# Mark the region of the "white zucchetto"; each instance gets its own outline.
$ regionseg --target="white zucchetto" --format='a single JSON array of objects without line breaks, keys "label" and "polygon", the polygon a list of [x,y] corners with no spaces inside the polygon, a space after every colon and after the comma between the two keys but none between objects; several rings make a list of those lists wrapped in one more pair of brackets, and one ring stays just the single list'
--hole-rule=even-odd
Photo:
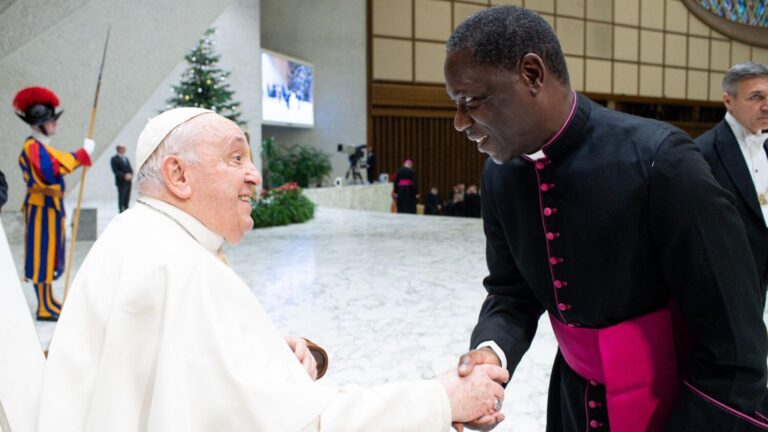
[{"label": "white zucchetto", "polygon": [[191,119],[200,115],[215,112],[207,109],[188,107],[170,109],[162,113],[149,120],[140,135],[138,140],[135,157],[135,170],[138,172],[151,155],[163,141],[170,132],[178,126]]}]

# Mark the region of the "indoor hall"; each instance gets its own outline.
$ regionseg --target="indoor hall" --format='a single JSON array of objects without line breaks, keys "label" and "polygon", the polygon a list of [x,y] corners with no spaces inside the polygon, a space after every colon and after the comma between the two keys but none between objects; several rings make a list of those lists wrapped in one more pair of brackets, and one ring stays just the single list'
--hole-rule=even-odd
[{"label": "indoor hall", "polygon": [[[208,108],[234,121],[247,144],[249,190],[236,197],[248,207],[254,226],[238,245],[224,244],[216,259],[224,261],[253,294],[232,303],[209,328],[249,314],[230,312],[258,300],[252,314],[271,321],[281,334],[304,336],[328,351],[329,371],[319,382],[333,389],[429,379],[456,367],[460,355],[481,345],[472,336],[486,298],[501,297],[514,284],[482,285],[487,276],[486,253],[495,264],[493,273],[515,280],[525,274],[524,302],[533,291],[556,320],[541,316],[533,343],[516,367],[502,398],[492,405],[507,418],[493,429],[502,431],[545,431],[548,393],[567,372],[585,391],[563,384],[563,400],[577,406],[576,413],[549,416],[581,430],[623,430],[613,419],[631,418],[611,411],[616,406],[602,378],[576,367],[571,356],[553,366],[558,344],[553,327],[569,337],[634,322],[667,294],[659,287],[695,280],[698,287],[729,287],[718,292],[724,300],[686,299],[688,319],[697,327],[720,323],[745,325],[707,367],[731,362],[730,353],[762,349],[765,314],[752,311],[764,298],[768,281],[768,160],[761,144],[768,138],[766,115],[741,122],[767,104],[736,99],[742,81],[761,82],[761,68],[768,64],[768,3],[693,0],[188,0],[187,2],[0,1],[0,128],[9,139],[0,144],[0,169],[9,187],[1,211],[12,259],[3,261],[3,293],[21,302],[4,328],[29,329],[5,334],[2,351],[20,355],[0,360],[0,428],[37,418],[37,391],[45,361],[39,348],[48,349],[57,329],[56,301],[121,208],[143,209],[136,175],[161,142],[139,138],[158,113],[180,107]],[[455,91],[464,76],[443,66],[456,60],[449,39],[464,21],[495,6],[518,6],[544,20],[558,39],[568,73],[569,105],[539,106],[534,99],[509,104],[516,114],[499,123],[517,133],[495,137],[482,115],[468,114],[471,99],[485,99]],[[636,166],[607,181],[605,171],[589,165],[579,165],[584,175],[568,196],[562,179],[579,171],[557,170],[566,152],[553,150],[574,137],[571,120],[587,117],[585,106],[611,130],[680,128],[671,133],[688,146],[693,137],[712,169],[711,175],[694,170],[703,182],[671,202],[698,203],[719,194],[717,204],[653,213],[653,222],[636,222],[624,206],[635,174],[669,169],[661,165]],[[21,89],[43,85],[55,95],[42,101],[58,123],[51,145],[73,156],[59,163],[74,174],[66,175],[66,194],[30,183],[36,155],[28,146],[50,146],[29,101],[15,101]],[[691,409],[737,412],[737,420],[768,428],[754,394],[730,401],[717,384],[693,372],[694,383],[676,379],[686,394],[704,398],[710,404]],[[709,222],[706,246],[701,238],[665,256],[700,260],[689,281],[667,273],[664,284],[653,284],[661,269],[650,259],[666,244],[655,236],[676,240],[686,225]],[[483,181],[483,164],[522,133],[542,134],[540,152],[517,153],[511,162],[531,170],[513,181]],[[28,224],[22,209],[30,195],[62,216],[70,274],[36,280],[54,255],[55,223]],[[505,337],[531,331],[531,320],[510,322],[496,334],[502,346],[484,348],[492,362],[521,346]],[[277,395],[258,404],[293,413],[313,404],[280,404]],[[202,209],[227,214],[223,194],[211,194]],[[650,142],[649,136],[615,137],[609,143],[625,150],[634,143]],[[249,421],[257,409],[230,415],[218,427]],[[752,374],[739,382],[757,382],[763,358],[742,366]],[[599,273],[622,283],[596,296]],[[43,263],[36,272],[25,259],[25,246]],[[230,404],[212,405],[234,413],[247,398],[232,399]],[[752,252],[759,275],[757,285],[745,263]],[[645,286],[650,292],[617,296],[627,286]],[[763,288],[762,299],[744,301],[753,285]],[[212,346],[228,346],[235,331],[213,340]],[[589,315],[614,301],[625,309]],[[77,363],[53,354],[55,367]],[[507,305],[512,312],[527,314],[535,308]],[[106,267],[116,265],[110,254],[98,254]],[[393,400],[414,407],[405,391]],[[509,165],[487,164],[502,177]],[[426,397],[421,412],[439,411]],[[138,418],[122,403],[126,422]],[[623,163],[646,150],[627,151]],[[684,215],[688,223],[657,214]],[[152,358],[137,351],[122,358]],[[715,258],[702,266],[702,250]],[[192,374],[177,383],[200,383]],[[562,114],[555,126],[542,119]],[[87,319],[82,307],[69,315]],[[116,165],[134,167],[127,177]],[[260,343],[254,331],[243,338]],[[54,373],[68,380],[78,373]],[[49,236],[35,237],[45,225]],[[727,143],[712,136],[731,135]],[[660,368],[659,376],[678,368]],[[258,430],[283,430],[275,427],[255,427]]]}]

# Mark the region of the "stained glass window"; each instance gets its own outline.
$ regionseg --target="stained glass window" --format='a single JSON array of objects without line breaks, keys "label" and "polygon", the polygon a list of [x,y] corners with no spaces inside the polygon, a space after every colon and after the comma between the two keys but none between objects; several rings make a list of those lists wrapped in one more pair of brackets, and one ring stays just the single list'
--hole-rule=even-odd
[{"label": "stained glass window", "polygon": [[768,27],[768,0],[698,0],[699,4],[705,9],[721,17],[738,23],[756,26]]}]

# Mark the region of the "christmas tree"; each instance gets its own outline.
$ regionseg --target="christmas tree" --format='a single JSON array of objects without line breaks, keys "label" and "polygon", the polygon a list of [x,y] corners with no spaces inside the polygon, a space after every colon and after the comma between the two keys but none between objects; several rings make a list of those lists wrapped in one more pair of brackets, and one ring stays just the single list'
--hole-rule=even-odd
[{"label": "christmas tree", "polygon": [[231,72],[221,70],[217,66],[220,56],[215,53],[213,48],[214,42],[215,29],[209,28],[197,44],[185,58],[190,67],[182,73],[179,85],[172,87],[173,97],[167,100],[166,109],[181,107],[198,107],[210,109],[242,126],[247,123],[239,119],[241,114],[237,110],[240,104],[232,99],[234,92],[225,81]]}]

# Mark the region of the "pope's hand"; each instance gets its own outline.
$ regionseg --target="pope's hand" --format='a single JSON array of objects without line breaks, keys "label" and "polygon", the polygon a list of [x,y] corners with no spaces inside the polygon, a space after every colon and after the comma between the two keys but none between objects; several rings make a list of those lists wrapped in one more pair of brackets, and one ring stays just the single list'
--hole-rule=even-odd
[{"label": "pope's hand", "polygon": [[[497,409],[504,398],[504,390],[498,382],[506,382],[509,377],[508,371],[497,366],[487,365],[478,365],[473,368],[473,372],[465,377],[460,377],[455,370],[451,370],[436,378],[444,387],[450,401],[452,422],[457,423],[465,423],[488,416],[497,423],[503,419],[503,414]],[[461,424],[456,426],[460,428]]]},{"label": "pope's hand", "polygon": [[301,338],[286,336],[285,339],[289,346],[309,375],[313,381],[317,379],[317,366],[316,361],[309,349],[305,340]]},{"label": "pope's hand", "polygon": [[87,138],[85,140],[84,138],[83,148],[88,154],[89,156],[92,155],[95,149],[95,141],[91,139]]}]

